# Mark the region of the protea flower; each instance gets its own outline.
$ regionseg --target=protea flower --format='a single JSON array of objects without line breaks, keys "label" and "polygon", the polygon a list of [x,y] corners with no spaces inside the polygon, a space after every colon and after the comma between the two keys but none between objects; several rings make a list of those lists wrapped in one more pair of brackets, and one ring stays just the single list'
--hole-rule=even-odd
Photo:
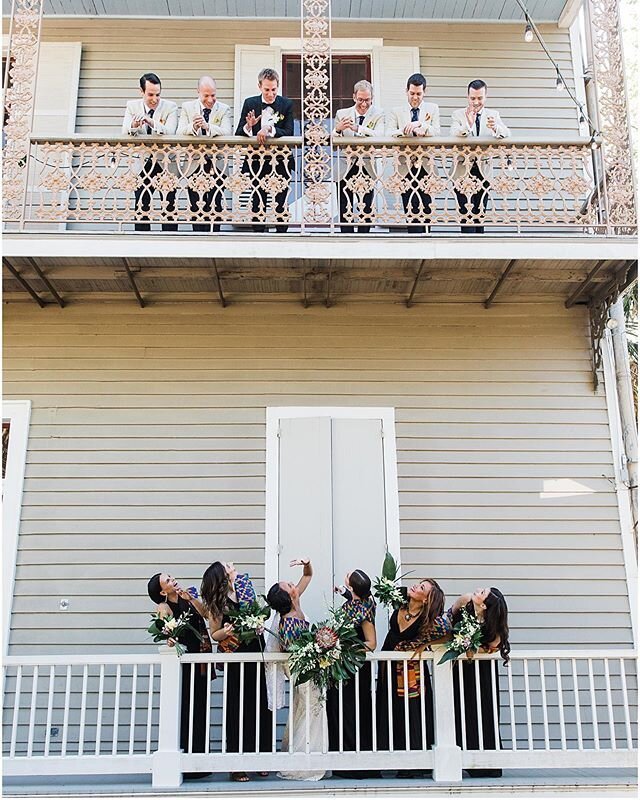
[{"label": "protea flower", "polygon": [[316,643],[323,651],[327,651],[334,647],[338,641],[338,636],[334,630],[326,625],[317,630],[315,637]]}]

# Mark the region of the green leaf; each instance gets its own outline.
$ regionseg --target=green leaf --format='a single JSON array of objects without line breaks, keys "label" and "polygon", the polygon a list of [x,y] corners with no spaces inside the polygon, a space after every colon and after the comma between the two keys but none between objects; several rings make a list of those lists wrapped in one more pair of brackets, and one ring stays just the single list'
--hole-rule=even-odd
[{"label": "green leaf", "polygon": [[397,574],[398,568],[394,558],[391,554],[387,551],[384,559],[381,572],[382,576],[390,580],[395,580]]},{"label": "green leaf", "polygon": [[455,650],[451,649],[445,652],[441,658],[438,663],[440,665],[446,663],[446,662],[455,660],[459,654]]}]

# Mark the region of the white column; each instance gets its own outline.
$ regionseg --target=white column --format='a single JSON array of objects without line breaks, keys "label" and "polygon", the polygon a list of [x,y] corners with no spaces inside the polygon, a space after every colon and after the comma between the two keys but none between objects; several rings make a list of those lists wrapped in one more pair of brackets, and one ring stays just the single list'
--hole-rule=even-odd
[{"label": "white column", "polygon": [[152,785],[154,789],[177,788],[182,782],[180,740],[181,690],[181,668],[180,661],[173,648],[163,646],[158,649],[161,656],[161,670],[158,749],[154,754],[152,764]]},{"label": "white column", "polygon": [[434,768],[433,777],[435,782],[462,782],[462,765],[461,750],[456,743],[453,682],[452,661],[441,665],[437,663],[444,651],[444,647],[434,647],[434,655],[432,677],[434,700],[435,734],[436,744],[434,748]]}]

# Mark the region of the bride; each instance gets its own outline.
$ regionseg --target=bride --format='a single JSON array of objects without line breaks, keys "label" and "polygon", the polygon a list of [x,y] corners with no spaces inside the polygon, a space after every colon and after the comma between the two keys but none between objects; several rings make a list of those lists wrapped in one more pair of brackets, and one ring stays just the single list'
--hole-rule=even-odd
[{"label": "bride", "polygon": [[[323,753],[323,743],[325,739],[326,721],[324,702],[317,687],[311,681],[299,686],[293,687],[290,693],[292,709],[283,737],[282,750],[297,753]],[[303,566],[303,575],[297,584],[281,581],[273,585],[267,594],[267,602],[280,615],[278,632],[281,649],[287,651],[291,645],[309,626],[300,605],[300,597],[309,584],[313,573],[310,559],[298,559],[290,562],[290,567]],[[326,775],[324,771],[287,771],[278,773],[279,777],[291,780],[320,780]],[[268,678],[267,684],[269,690],[271,682]]]}]

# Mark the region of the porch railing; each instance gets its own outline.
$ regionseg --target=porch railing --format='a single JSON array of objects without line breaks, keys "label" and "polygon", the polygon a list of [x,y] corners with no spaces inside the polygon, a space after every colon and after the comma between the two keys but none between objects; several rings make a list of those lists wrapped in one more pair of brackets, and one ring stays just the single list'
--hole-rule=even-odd
[{"label": "porch railing", "polygon": [[[325,224],[305,222],[301,139],[295,137],[272,140],[262,147],[241,136],[202,141],[193,137],[103,138],[77,136],[69,138],[32,138],[28,154],[28,176],[21,220],[6,224],[6,230],[60,230],[127,231],[151,223],[173,228],[224,231],[270,225],[304,233],[333,232],[358,225],[375,233],[397,232],[428,224],[433,234],[457,232],[461,225],[484,224],[489,232],[505,234],[570,232],[574,234],[617,233],[607,220],[606,183],[600,180],[599,155],[586,140],[475,140],[472,145],[451,139],[333,139],[334,181],[325,195],[329,213]],[[461,196],[467,197],[467,208],[461,207]]]},{"label": "porch railing", "polygon": [[[163,647],[156,656],[68,656],[12,657],[5,659],[3,730],[4,775],[152,773],[154,787],[179,786],[182,771],[292,770],[433,768],[435,781],[460,781],[462,768],[633,767],[637,757],[637,656],[628,650],[515,652],[507,669],[496,656],[480,656],[468,666],[461,663],[437,665],[439,653],[425,653],[420,660],[422,687],[427,670],[431,673],[432,705],[422,706],[422,740],[418,749],[394,746],[392,729],[383,750],[374,723],[372,750],[345,751],[341,741],[339,750],[329,752],[326,731],[321,746],[307,745],[304,752],[280,751],[282,731],[292,711],[287,697],[284,708],[274,715],[270,751],[242,751],[243,735],[239,735],[240,752],[229,752],[225,719],[231,665],[286,660],[285,654],[189,655],[178,661],[174,652]],[[207,674],[206,703],[206,743],[203,752],[193,752],[192,738],[184,753],[179,749],[181,672],[188,663],[203,664]],[[493,715],[479,707],[464,710],[463,682],[454,681],[454,671],[467,671],[478,688],[482,661],[488,661],[498,682],[490,692]],[[401,662],[405,680],[412,653],[375,653],[368,656],[374,668],[382,662]],[[425,736],[425,715],[433,712],[436,742],[431,750]],[[488,718],[501,749],[484,748],[487,738],[481,731]],[[260,685],[257,681],[256,713],[250,716],[259,728]],[[469,725],[476,714],[478,731],[475,742],[469,736]],[[372,714],[377,714],[373,669],[371,681]],[[194,690],[191,682],[189,714],[194,715]],[[356,748],[363,732],[356,730]],[[240,684],[244,679],[244,669],[240,667]]]}]

